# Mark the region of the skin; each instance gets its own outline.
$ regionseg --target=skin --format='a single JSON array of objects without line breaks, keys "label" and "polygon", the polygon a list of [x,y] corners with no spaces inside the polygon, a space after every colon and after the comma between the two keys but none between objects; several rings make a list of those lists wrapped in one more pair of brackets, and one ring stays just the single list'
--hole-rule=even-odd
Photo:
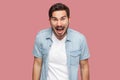
[{"label": "skin", "polygon": [[40,80],[41,71],[42,65],[42,58],[40,58],[34,57],[33,68],[32,76],[32,80]]},{"label": "skin", "polygon": [[[66,34],[66,32],[68,28],[70,18],[68,18],[68,17],[65,10],[62,10],[58,11],[54,11],[52,14],[52,16],[49,20],[52,28],[55,35],[59,40],[63,39]],[[57,29],[58,29],[58,30],[57,31]]]},{"label": "skin", "polygon": [[80,60],[80,64],[81,76],[81,80],[90,80],[89,73],[89,68],[88,59],[84,60]]},{"label": "skin", "polygon": [[[66,34],[66,32],[68,28],[70,20],[70,18],[69,18],[64,10],[59,10],[61,11],[54,11],[52,14],[52,16],[49,20],[51,26],[55,35],[59,40],[63,39]],[[38,58],[34,57],[33,68],[32,76],[32,80],[40,80],[41,71],[42,65],[42,58]],[[89,80],[89,69],[88,60],[87,59],[85,60],[80,60],[80,64],[81,76],[81,80]]]}]

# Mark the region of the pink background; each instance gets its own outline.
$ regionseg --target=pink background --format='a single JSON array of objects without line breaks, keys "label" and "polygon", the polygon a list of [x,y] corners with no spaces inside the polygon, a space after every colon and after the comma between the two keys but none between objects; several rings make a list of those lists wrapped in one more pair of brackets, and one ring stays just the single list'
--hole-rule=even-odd
[{"label": "pink background", "polygon": [[0,80],[31,80],[32,71],[33,59],[32,51],[33,49],[34,41],[36,33],[41,29],[49,27],[48,14],[48,10],[50,6],[51,5],[56,2],[62,2],[69,6],[71,10],[71,21],[70,26],[75,29],[81,32],[86,36],[90,51],[91,55],[89,62],[90,62],[90,76],[91,80],[120,80],[120,61],[119,63],[120,57],[120,28],[119,30],[120,24],[120,1],[118,0],[0,0]]}]

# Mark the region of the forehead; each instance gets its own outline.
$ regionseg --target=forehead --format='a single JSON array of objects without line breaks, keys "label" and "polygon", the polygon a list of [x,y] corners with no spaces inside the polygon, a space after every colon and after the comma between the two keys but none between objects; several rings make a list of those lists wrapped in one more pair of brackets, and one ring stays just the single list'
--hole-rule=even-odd
[{"label": "forehead", "polygon": [[55,11],[52,13],[52,17],[60,18],[64,16],[68,16],[67,15],[65,10],[61,10],[59,11]]}]

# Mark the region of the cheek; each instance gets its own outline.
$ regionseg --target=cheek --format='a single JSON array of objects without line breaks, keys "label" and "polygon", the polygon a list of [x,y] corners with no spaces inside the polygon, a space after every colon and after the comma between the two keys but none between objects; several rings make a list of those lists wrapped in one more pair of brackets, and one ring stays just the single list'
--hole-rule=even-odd
[{"label": "cheek", "polygon": [[69,21],[67,20],[63,22],[65,24],[63,25],[68,25],[69,23]]},{"label": "cheek", "polygon": [[67,21],[66,23],[65,21],[64,26],[67,27],[69,23]]},{"label": "cheek", "polygon": [[49,23],[53,26],[57,25],[56,24],[56,22],[52,21]]}]

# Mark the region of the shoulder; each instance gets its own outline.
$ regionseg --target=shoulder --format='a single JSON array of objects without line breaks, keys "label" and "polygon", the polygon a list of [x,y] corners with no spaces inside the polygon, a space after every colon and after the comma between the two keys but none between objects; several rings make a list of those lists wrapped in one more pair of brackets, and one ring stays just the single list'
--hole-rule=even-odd
[{"label": "shoulder", "polygon": [[70,34],[72,38],[83,39],[85,38],[84,34],[76,30],[69,28],[68,30],[69,32],[69,36]]},{"label": "shoulder", "polygon": [[37,37],[44,37],[49,34],[50,34],[51,30],[51,28],[45,28],[47,29],[43,29],[38,32],[36,36]]},{"label": "shoulder", "polygon": [[47,29],[43,29],[39,31],[36,35],[35,40],[37,43],[44,42],[45,40],[48,36],[49,34],[50,36],[51,30],[50,28],[45,28]]},{"label": "shoulder", "polygon": [[45,28],[47,29],[43,29],[38,32],[37,35],[40,35],[49,33],[51,29],[49,28]]}]

